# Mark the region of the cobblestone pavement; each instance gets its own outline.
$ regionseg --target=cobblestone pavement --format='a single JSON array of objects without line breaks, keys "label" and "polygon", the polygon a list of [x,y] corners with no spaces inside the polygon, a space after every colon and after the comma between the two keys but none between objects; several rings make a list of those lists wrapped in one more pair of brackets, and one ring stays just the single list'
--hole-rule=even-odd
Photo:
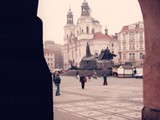
[{"label": "cobblestone pavement", "polygon": [[[108,84],[110,85],[106,86],[102,86],[103,80],[102,78],[95,79],[91,79],[91,81],[87,81],[86,85],[84,90],[80,88],[80,84],[78,80],[73,77],[66,77],[62,76],[61,90],[61,94],[60,96],[54,96],[54,107],[55,119],[53,120],[140,120],[141,118],[141,111],[143,107],[142,98],[142,87],[143,81],[142,79],[128,78],[119,78],[109,77]],[[55,86],[53,86],[54,94],[55,95]]]}]

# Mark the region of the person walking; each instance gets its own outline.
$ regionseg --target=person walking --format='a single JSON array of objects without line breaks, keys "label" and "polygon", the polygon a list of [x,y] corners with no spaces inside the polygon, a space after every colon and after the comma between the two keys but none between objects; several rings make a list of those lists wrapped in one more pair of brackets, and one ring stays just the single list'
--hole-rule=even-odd
[{"label": "person walking", "polygon": [[76,73],[76,77],[78,80],[79,73],[77,69]]},{"label": "person walking", "polygon": [[107,79],[107,75],[105,74],[104,73],[103,80],[104,80],[103,85],[108,85]]},{"label": "person walking", "polygon": [[57,71],[53,72],[52,77],[52,79],[55,85],[56,72]]},{"label": "person walking", "polygon": [[96,79],[97,79],[97,74],[95,70],[94,69],[93,78]]},{"label": "person walking", "polygon": [[136,67],[133,71],[133,78],[137,73]]},{"label": "person walking", "polygon": [[90,74],[89,72],[87,76],[89,81],[90,82],[92,74],[91,76],[91,72]]},{"label": "person walking", "polygon": [[56,76],[55,80],[55,84],[57,89],[56,90],[56,96],[59,96],[60,94],[60,86],[61,80],[59,72]]},{"label": "person walking", "polygon": [[82,73],[80,76],[80,80],[82,89],[84,89],[85,85],[85,83],[87,80],[87,79]]}]

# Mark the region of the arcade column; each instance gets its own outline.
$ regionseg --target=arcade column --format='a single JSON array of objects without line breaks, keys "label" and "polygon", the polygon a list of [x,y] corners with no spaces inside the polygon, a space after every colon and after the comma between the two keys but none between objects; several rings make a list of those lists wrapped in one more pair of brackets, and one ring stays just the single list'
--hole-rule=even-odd
[{"label": "arcade column", "polygon": [[53,120],[53,101],[52,86],[52,82],[51,75],[44,58],[43,53],[42,30],[42,22],[37,16],[38,0],[5,0],[0,2],[0,120]]},{"label": "arcade column", "polygon": [[144,107],[142,110],[142,120],[160,120],[160,1],[158,0],[139,0],[140,5],[142,12],[144,21],[145,33],[145,48],[146,52],[145,54],[144,73],[143,94],[144,103]]}]

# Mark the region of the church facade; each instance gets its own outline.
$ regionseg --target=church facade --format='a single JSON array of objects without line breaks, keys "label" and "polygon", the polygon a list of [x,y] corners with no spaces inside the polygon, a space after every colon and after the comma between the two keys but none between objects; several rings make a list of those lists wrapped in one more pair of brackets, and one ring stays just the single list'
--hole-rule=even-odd
[{"label": "church facade", "polygon": [[90,8],[88,2],[85,0],[84,0],[81,6],[81,16],[78,18],[77,23],[78,24],[74,24],[73,15],[73,14],[70,8],[67,14],[67,21],[65,26],[64,27],[64,44],[63,48],[64,62],[64,69],[67,69],[71,67],[71,63],[75,66],[79,67],[81,59],[86,55],[86,47],[87,43],[89,44],[92,56],[93,55],[99,55],[103,49],[109,48],[111,52],[117,55],[113,60],[116,63],[118,63],[118,40],[115,37],[108,35],[108,30],[106,27],[104,35],[101,31],[102,29],[102,26],[99,21],[92,17],[90,13]]}]

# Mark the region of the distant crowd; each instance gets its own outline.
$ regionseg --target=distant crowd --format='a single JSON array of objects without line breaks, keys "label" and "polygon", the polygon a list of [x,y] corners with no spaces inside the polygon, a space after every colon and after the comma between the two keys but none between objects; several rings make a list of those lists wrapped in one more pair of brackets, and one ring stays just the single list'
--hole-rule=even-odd
[{"label": "distant crowd", "polygon": [[[77,69],[75,76],[76,79],[79,79],[79,81],[81,84],[81,88],[84,89],[85,89],[85,84],[87,81],[87,79],[90,83],[91,78],[97,79],[97,75],[95,71],[94,72],[93,74],[89,73],[86,75],[85,75],[82,73],[79,74],[78,70]],[[54,83],[56,87],[56,91],[55,95],[57,96],[61,95],[60,92],[60,87],[61,81],[60,74],[62,74],[62,72],[58,71],[53,72],[55,73],[51,73],[52,78],[53,82]],[[103,80],[103,85],[108,85],[107,78],[107,76],[108,75],[104,74],[103,78],[104,82]]]}]

